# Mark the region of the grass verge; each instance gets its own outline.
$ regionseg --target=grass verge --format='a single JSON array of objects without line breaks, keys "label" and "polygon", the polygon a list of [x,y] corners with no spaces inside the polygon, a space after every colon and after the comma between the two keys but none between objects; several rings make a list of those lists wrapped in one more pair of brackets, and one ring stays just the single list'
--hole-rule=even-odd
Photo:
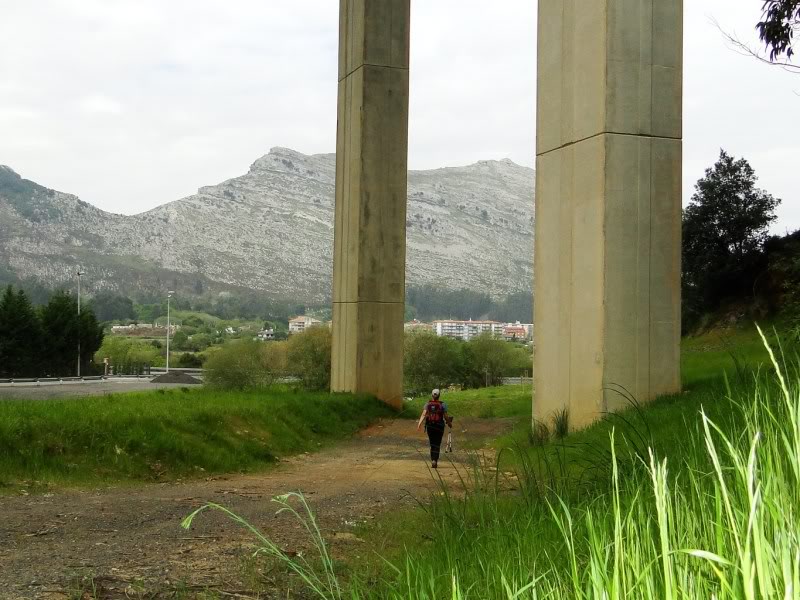
[{"label": "grass verge", "polygon": [[[662,399],[638,411],[629,411],[562,440],[526,445],[522,439],[511,449],[516,459],[495,471],[478,467],[462,472],[463,484],[457,491],[442,484],[432,500],[413,513],[391,514],[360,533],[375,551],[373,559],[334,565],[321,538],[315,539],[320,552],[318,563],[282,557],[317,599],[382,598],[386,600],[596,598],[686,599],[715,598],[720,600],[773,598],[800,599],[800,469],[800,361],[770,360],[771,369],[734,367],[724,379],[708,377],[698,367],[688,393]],[[298,515],[310,531],[316,531],[313,515]],[[466,398],[462,407],[467,412],[473,399]],[[452,397],[452,408],[455,413],[459,397]],[[720,366],[710,359],[709,370]]]},{"label": "grass verge", "polygon": [[44,401],[0,401],[0,488],[25,482],[29,484],[89,485],[129,481],[166,480],[207,474],[255,471],[273,462],[279,457],[314,450],[333,441],[348,437],[377,418],[393,414],[386,406],[371,397],[336,394],[283,391],[255,392],[225,392],[185,388],[70,400]]},{"label": "grass verge", "polygon": [[361,533],[381,556],[345,570],[358,598],[579,598],[720,598],[800,598],[800,516],[794,508],[800,501],[800,363],[779,357],[771,361],[765,344],[756,347],[753,332],[737,332],[734,347],[707,339],[690,340],[683,352],[687,392],[609,418],[584,431],[547,443],[516,436],[497,473],[475,470],[464,473],[462,489],[452,490],[443,485],[428,505],[414,513],[389,516]]}]

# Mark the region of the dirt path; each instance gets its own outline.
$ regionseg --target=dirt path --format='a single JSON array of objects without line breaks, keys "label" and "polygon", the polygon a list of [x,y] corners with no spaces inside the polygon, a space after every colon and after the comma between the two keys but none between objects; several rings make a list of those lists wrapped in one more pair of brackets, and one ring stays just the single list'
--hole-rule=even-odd
[{"label": "dirt path", "polygon": [[[94,491],[67,491],[39,496],[0,497],[0,598],[69,598],[80,577],[90,577],[99,586],[98,598],[150,597],[142,591],[175,589],[177,582],[194,590],[207,586],[233,591],[248,590],[247,575],[241,567],[253,549],[252,538],[220,514],[207,513],[197,520],[190,532],[179,528],[180,521],[195,508],[209,501],[220,503],[240,514],[291,553],[309,546],[297,523],[285,516],[277,517],[270,498],[293,490],[305,493],[336,553],[360,542],[351,532],[355,526],[393,508],[414,505],[413,496],[424,498],[436,486],[426,466],[426,440],[415,431],[414,422],[398,420],[381,422],[334,449],[294,458],[265,474],[232,476],[206,480]],[[462,420],[454,434],[456,451],[451,455],[455,464],[464,464],[471,456],[459,447],[463,439],[474,442],[496,436],[512,426],[507,420]],[[455,467],[443,460],[440,471],[444,479],[455,482]]]}]

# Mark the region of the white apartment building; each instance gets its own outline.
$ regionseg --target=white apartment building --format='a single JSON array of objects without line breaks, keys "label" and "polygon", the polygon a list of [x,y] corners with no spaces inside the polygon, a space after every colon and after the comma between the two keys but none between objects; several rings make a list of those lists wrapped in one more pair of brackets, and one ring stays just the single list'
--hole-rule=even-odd
[{"label": "white apartment building", "polygon": [[308,328],[321,325],[322,321],[306,315],[293,318],[289,320],[289,334],[303,333]]},{"label": "white apartment building", "polygon": [[438,336],[468,341],[474,338],[487,333],[498,337],[502,336],[504,324],[494,321],[476,321],[470,320],[466,321],[454,320],[440,320],[433,323],[434,330]]}]

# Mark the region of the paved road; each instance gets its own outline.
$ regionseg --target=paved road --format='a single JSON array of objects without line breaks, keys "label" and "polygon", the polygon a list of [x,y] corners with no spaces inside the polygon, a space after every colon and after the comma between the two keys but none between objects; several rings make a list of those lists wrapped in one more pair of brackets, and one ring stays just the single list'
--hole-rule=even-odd
[{"label": "paved road", "polygon": [[32,400],[55,399],[63,399],[88,396],[107,395],[119,393],[139,391],[150,391],[161,388],[165,389],[185,387],[181,384],[152,384],[149,379],[132,379],[113,379],[102,381],[53,383],[39,384],[0,384],[0,401],[12,399]]}]

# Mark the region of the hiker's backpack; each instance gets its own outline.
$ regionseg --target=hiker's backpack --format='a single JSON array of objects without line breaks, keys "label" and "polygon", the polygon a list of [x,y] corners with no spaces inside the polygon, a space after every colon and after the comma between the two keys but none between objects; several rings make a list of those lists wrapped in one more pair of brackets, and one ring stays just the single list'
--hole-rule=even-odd
[{"label": "hiker's backpack", "polygon": [[426,406],[427,413],[426,420],[426,424],[437,425],[444,424],[444,414],[446,410],[444,403],[438,400],[431,400]]}]

